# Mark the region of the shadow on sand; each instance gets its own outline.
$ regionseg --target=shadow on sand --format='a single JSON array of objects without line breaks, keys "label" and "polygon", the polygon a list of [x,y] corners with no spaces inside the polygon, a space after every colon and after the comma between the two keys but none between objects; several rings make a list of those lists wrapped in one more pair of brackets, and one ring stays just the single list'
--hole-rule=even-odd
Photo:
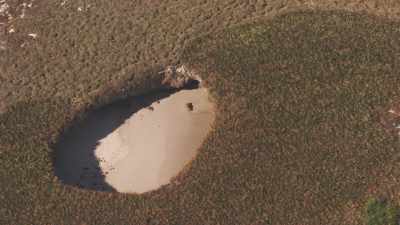
[{"label": "shadow on sand", "polygon": [[[170,96],[180,90],[170,90],[137,97],[132,97],[122,100],[103,107],[88,114],[86,119],[81,122],[74,125],[62,136],[56,146],[54,162],[55,174],[64,184],[76,186],[82,188],[100,191],[117,191],[105,181],[105,175],[101,169],[99,160],[95,155],[95,148],[99,145],[100,141],[119,127],[133,114],[143,108],[149,107],[153,103]],[[196,83],[184,89],[194,89],[198,87]]]}]

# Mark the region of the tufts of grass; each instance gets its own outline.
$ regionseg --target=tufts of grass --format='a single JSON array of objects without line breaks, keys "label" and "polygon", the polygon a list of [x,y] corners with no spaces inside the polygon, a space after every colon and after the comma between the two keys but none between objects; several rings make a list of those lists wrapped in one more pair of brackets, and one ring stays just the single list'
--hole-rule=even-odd
[{"label": "tufts of grass", "polygon": [[[179,24],[158,16],[160,12],[172,13],[174,4],[157,11],[157,7],[145,7],[153,10],[153,15],[137,6],[140,1],[125,1],[120,5],[108,0],[109,7],[93,7],[91,13],[75,17],[66,10],[48,8],[35,27],[48,35],[15,52],[5,52],[10,57],[0,58],[5,67],[0,75],[1,84],[13,91],[9,101],[14,104],[0,118],[0,224],[177,224],[194,225],[235,224],[314,225],[347,224],[342,219],[343,207],[350,201],[362,201],[370,185],[375,184],[382,169],[382,165],[392,165],[393,155],[399,152],[399,139],[383,130],[379,123],[379,112],[394,100],[400,99],[400,38],[399,23],[371,16],[340,11],[304,11],[282,15],[271,20],[237,27],[207,35],[190,43],[172,35],[179,32],[156,32],[160,23]],[[145,93],[159,85],[158,64],[180,61],[202,74],[216,102],[218,113],[214,131],[205,142],[200,152],[184,176],[179,178],[180,185],[172,184],[144,195],[100,193],[62,185],[53,174],[51,157],[56,150],[51,145],[73,121],[79,120],[87,111],[126,96]],[[198,8],[189,11],[179,6],[180,12],[190,12],[193,19],[202,11]],[[370,204],[376,215],[393,215],[389,213],[380,213],[378,205]],[[148,24],[147,29],[133,29],[135,23]],[[174,15],[181,26],[190,23]],[[208,22],[220,26],[216,20],[204,18]],[[174,46],[185,46],[185,50],[173,50]],[[143,20],[137,20],[135,14],[144,16]]]},{"label": "tufts of grass", "polygon": [[367,201],[366,206],[366,225],[397,225],[399,214],[399,209],[396,205],[395,207],[390,201],[375,198],[371,198]]}]

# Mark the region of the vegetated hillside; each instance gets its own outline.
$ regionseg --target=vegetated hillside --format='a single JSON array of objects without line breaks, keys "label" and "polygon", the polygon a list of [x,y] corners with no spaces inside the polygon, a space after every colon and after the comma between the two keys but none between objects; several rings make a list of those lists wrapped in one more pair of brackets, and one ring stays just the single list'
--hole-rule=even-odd
[{"label": "vegetated hillside", "polygon": [[[380,122],[381,115],[398,99],[400,38],[399,24],[376,17],[339,11],[316,12],[306,11],[286,14],[268,21],[240,26],[209,35],[190,43],[179,57],[180,61],[202,74],[216,101],[218,113],[214,130],[204,144],[198,156],[191,165],[175,182],[156,191],[141,195],[94,192],[60,184],[54,176],[52,165],[52,147],[47,144],[49,139],[54,141],[71,120],[82,115],[79,110],[117,96],[140,93],[159,86],[160,76],[151,68],[140,76],[132,76],[129,82],[118,83],[112,92],[107,85],[104,91],[85,98],[85,92],[109,79],[95,74],[112,74],[114,63],[109,66],[101,63],[89,64],[83,52],[76,61],[65,60],[66,64],[83,60],[82,66],[71,64],[63,73],[80,74],[85,67],[92,71],[88,76],[53,77],[61,85],[51,98],[25,100],[11,106],[8,111],[0,116],[0,188],[0,224],[202,224],[361,224],[360,212],[370,188],[377,183],[394,184],[389,178],[397,170],[392,158],[399,150],[398,137],[384,129]],[[131,52],[121,46],[118,59],[130,60],[120,56]],[[19,65],[33,69],[37,67],[15,63],[14,70],[23,72]],[[45,42],[34,45],[40,57],[41,48],[46,48]],[[114,70],[128,78],[129,70],[118,70]],[[63,69],[57,65],[47,65],[49,70]],[[37,65],[48,58],[38,57]],[[79,33],[80,41],[85,41],[86,36]],[[87,40],[88,50],[94,41]],[[49,82],[48,89],[58,86]],[[40,90],[50,94],[44,85]],[[58,62],[60,55],[54,55],[54,60]],[[80,99],[84,106],[77,106]],[[127,91],[120,90],[125,84]],[[105,94],[100,99],[96,94]],[[101,67],[109,72],[102,73]],[[72,52],[66,56],[75,57]]]},{"label": "vegetated hillside", "polygon": [[[6,45],[6,50],[0,52],[0,111],[4,111],[5,106],[22,100],[43,98],[55,96],[74,99],[74,105],[87,104],[93,96],[99,96],[105,89],[109,91],[110,86],[116,87],[122,84],[126,87],[137,87],[137,81],[146,74],[179,60],[182,51],[190,41],[200,36],[227,28],[233,25],[267,17],[272,17],[280,13],[301,8],[346,9],[356,11],[362,11],[392,17],[398,17],[400,10],[400,3],[395,0],[371,0],[359,1],[337,0],[333,1],[319,0],[212,0],[208,1],[188,0],[183,1],[169,0],[136,1],[116,0],[112,1],[84,0],[77,1],[63,0],[52,1],[42,0],[3,0],[8,5],[7,14],[0,14],[0,41]],[[8,21],[9,14],[14,18]],[[14,33],[8,33],[12,28]],[[30,34],[36,35],[34,39]]]}]

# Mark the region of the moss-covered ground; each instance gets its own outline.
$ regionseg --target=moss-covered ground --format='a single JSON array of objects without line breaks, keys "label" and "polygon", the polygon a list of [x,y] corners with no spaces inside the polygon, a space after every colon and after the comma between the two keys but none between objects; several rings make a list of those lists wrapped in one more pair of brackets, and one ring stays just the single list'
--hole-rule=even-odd
[{"label": "moss-covered ground", "polygon": [[392,203],[387,201],[388,200],[371,198],[367,201],[365,213],[366,215],[366,224],[369,225],[379,225],[381,224],[394,225],[398,224],[399,214],[398,209],[397,207],[392,205]]},{"label": "moss-covered ground", "polygon": [[[6,112],[0,115],[0,224],[158,224],[162,225],[267,224],[279,225],[296,224],[362,224],[365,220],[356,216],[361,212],[372,187],[395,187],[398,181],[391,178],[398,170],[395,163],[400,145],[397,135],[389,132],[380,124],[381,115],[395,102],[399,100],[400,68],[400,34],[399,23],[364,14],[357,14],[341,11],[300,11],[281,15],[272,19],[236,26],[185,42],[183,50],[173,51],[174,46],[163,46],[163,36],[154,48],[141,49],[145,30],[126,31],[130,26],[130,20],[121,20],[108,8],[120,25],[113,22],[102,21],[101,11],[79,19],[58,11],[54,14],[43,6],[44,16],[39,18],[37,32],[48,35],[29,42],[26,49],[5,53],[8,57],[1,57],[3,87],[9,86],[7,96],[11,103]],[[71,122],[80,118],[86,111],[127,95],[141,94],[158,88],[160,84],[159,65],[181,62],[202,75],[216,102],[218,114],[214,128],[193,163],[171,184],[143,195],[133,195],[90,191],[61,184],[54,175],[52,161],[54,149],[53,144]],[[165,61],[151,61],[158,52],[165,52]],[[127,19],[132,11],[119,9]],[[148,17],[157,18],[152,15],[144,14],[142,23],[146,23]],[[19,44],[17,36],[8,43]],[[99,22],[101,26],[90,26]],[[396,195],[392,188],[390,195]]]}]

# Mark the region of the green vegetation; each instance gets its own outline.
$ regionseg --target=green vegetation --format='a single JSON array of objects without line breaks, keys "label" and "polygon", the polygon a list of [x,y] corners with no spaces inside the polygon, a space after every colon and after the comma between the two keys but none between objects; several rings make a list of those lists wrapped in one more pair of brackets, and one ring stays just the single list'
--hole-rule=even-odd
[{"label": "green vegetation", "polygon": [[[154,9],[153,14],[126,5],[97,9],[87,16],[72,16],[66,11],[53,9],[50,3],[48,8],[38,9],[44,16],[19,25],[28,31],[30,25],[45,35],[28,45],[26,49],[7,52],[7,58],[1,57],[1,83],[8,87],[11,105],[6,113],[0,115],[0,224],[183,224],[187,225],[244,224],[301,224],[314,225],[345,224],[343,213],[346,203],[362,201],[369,186],[376,183],[379,178],[370,174],[383,174],[382,165],[390,165],[393,155],[399,151],[399,139],[385,131],[379,123],[379,116],[382,110],[400,97],[398,86],[400,82],[400,24],[371,16],[338,11],[313,12],[309,11],[295,12],[279,16],[271,20],[244,25],[206,35],[199,39],[180,39],[179,32],[147,37],[157,23],[184,24],[177,15],[176,21],[166,20]],[[157,72],[167,64],[180,61],[202,74],[216,101],[218,113],[214,130],[204,144],[198,156],[177,181],[158,190],[142,195],[94,192],[63,185],[54,177],[52,164],[53,144],[70,123],[84,115],[86,111],[127,95],[136,95],[159,88],[161,78]],[[135,29],[134,13],[144,16],[139,23],[147,23],[147,29]],[[195,19],[197,10],[191,11]]]},{"label": "green vegetation", "polygon": [[366,207],[366,224],[369,225],[397,225],[398,218],[399,214],[399,209],[391,204],[390,202],[385,201],[373,198],[372,198],[368,200]]}]

